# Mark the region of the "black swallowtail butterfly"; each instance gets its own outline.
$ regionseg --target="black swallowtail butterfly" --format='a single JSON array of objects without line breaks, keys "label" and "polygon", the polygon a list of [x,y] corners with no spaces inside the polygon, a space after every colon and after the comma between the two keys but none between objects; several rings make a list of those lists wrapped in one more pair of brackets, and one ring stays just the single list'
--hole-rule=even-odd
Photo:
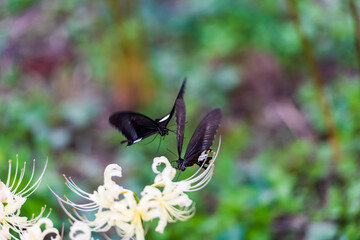
[{"label": "black swallowtail butterfly", "polygon": [[145,115],[139,113],[127,111],[122,111],[113,113],[109,118],[109,123],[120,131],[127,139],[121,142],[121,144],[127,143],[127,147],[142,140],[152,135],[157,133],[163,136],[167,135],[169,130],[167,126],[173,115],[175,110],[175,105],[176,101],[183,98],[184,91],[186,82],[186,79],[184,79],[176,100],[172,109],[170,113],[161,118],[153,120]]},{"label": "black swallowtail butterfly", "polygon": [[192,166],[196,164],[204,167],[207,162],[212,158],[207,157],[209,152],[211,151],[210,147],[211,147],[220,124],[222,116],[222,111],[219,109],[215,109],[208,113],[202,120],[194,132],[190,140],[186,150],[184,158],[181,158],[182,147],[183,143],[185,122],[185,106],[183,98],[176,100],[175,105],[175,112],[177,125],[177,129],[176,133],[177,137],[178,158],[177,163],[177,169],[184,171],[187,167]]}]

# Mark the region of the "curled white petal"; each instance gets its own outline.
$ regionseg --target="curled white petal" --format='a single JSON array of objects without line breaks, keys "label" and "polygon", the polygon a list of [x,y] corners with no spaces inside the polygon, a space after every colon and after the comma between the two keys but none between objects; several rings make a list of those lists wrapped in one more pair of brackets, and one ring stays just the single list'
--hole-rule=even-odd
[{"label": "curled white petal", "polygon": [[[33,240],[44,239],[47,235],[52,234],[52,240],[60,240],[61,238],[59,233],[57,229],[53,227],[53,224],[51,220],[47,218],[41,218],[37,223],[27,229],[20,235],[20,239],[23,240]],[[41,229],[42,226],[44,226],[44,230]]]},{"label": "curled white petal", "polygon": [[104,172],[104,185],[115,184],[115,183],[112,179],[112,177],[122,177],[122,169],[119,165],[115,164],[111,164],[107,166]]},{"label": "curled white petal", "polygon": [[[155,178],[154,182],[159,184],[171,180],[175,177],[176,173],[176,169],[173,168],[167,158],[163,156],[155,158],[154,158],[152,166],[153,171],[158,175]],[[163,164],[165,164],[165,166],[162,172],[161,172],[157,169],[157,167]]]},{"label": "curled white petal", "polygon": [[85,223],[80,221],[75,221],[71,227],[70,226],[70,231],[69,236],[71,240],[90,240],[94,239],[91,237],[91,230],[89,226]]},{"label": "curled white petal", "polygon": [[158,174],[161,172],[156,168],[162,164],[165,164],[165,167],[168,168],[172,168],[172,167],[170,163],[166,157],[162,156],[160,157],[158,157],[154,158],[152,166],[152,168],[154,172],[154,173]]}]

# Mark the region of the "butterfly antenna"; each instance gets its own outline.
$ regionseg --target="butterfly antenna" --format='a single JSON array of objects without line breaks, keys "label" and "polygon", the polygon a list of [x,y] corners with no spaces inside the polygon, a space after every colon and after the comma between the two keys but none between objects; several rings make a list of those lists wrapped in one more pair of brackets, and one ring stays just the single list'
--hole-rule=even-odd
[{"label": "butterfly antenna", "polygon": [[153,142],[158,136],[158,134],[154,135],[156,136],[149,142],[145,144],[147,145]]},{"label": "butterfly antenna", "polygon": [[[177,158],[178,156],[172,151],[168,148],[166,149],[171,153]],[[174,159],[174,161],[175,161],[175,160]],[[173,161],[172,160],[172,162],[173,162]]]},{"label": "butterfly antenna", "polygon": [[161,144],[162,138],[160,136],[160,139],[156,153],[160,152],[159,151],[160,146]]},{"label": "butterfly antenna", "polygon": [[170,132],[175,133],[176,133],[175,130],[173,130],[169,129]]}]

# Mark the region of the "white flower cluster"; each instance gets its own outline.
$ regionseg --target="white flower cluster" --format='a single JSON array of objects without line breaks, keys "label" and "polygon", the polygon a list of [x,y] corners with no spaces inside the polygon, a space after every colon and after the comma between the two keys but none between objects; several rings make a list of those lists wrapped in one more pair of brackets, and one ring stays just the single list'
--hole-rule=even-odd
[{"label": "white flower cluster", "polygon": [[[20,174],[18,174],[19,170],[18,155],[16,155],[16,167],[14,175],[12,180],[12,173],[11,169],[13,161],[9,160],[9,166],[7,180],[5,184],[0,178],[0,239],[6,239],[36,240],[43,239],[47,234],[52,234],[52,239],[61,239],[58,230],[54,228],[51,220],[47,218],[51,211],[51,208],[47,216],[43,217],[46,207],[42,207],[40,212],[36,217],[33,213],[31,220],[26,217],[20,216],[20,212],[21,208],[28,198],[39,186],[47,165],[47,160],[41,175],[37,180],[33,180],[35,169],[35,159],[33,163],[32,173],[30,179],[23,188],[19,188],[24,178],[26,167],[26,162],[24,162],[24,167],[20,169]],[[34,184],[31,184],[32,180]]]},{"label": "white flower cluster", "polygon": [[[152,168],[156,176],[153,184],[145,187],[141,193],[141,199],[134,192],[124,188],[113,181],[113,177],[122,177],[122,168],[116,164],[111,164],[106,167],[104,174],[104,184],[91,194],[84,191],[78,187],[72,179],[65,176],[67,186],[75,193],[88,201],[88,203],[82,204],[77,204],[73,202],[64,195],[64,200],[54,193],[58,198],[60,203],[64,210],[72,220],[73,224],[70,230],[70,238],[74,240],[84,240],[91,239],[91,232],[106,232],[112,228],[115,228],[117,234],[123,239],[144,239],[144,232],[143,223],[158,218],[159,220],[155,230],[162,233],[168,222],[185,221],[194,215],[195,211],[195,207],[193,202],[186,193],[202,189],[210,180],[213,174],[214,169],[214,165],[217,155],[214,155],[207,167],[203,172],[201,166],[195,174],[186,180],[178,181],[173,181],[176,174],[176,169],[172,167],[167,158],[163,157],[154,158]],[[79,209],[81,211],[97,211],[94,215],[94,221],[78,214]],[[64,207],[63,203],[72,207],[73,214]],[[164,163],[165,166],[161,172],[158,167]],[[220,148],[221,138],[218,144]]]}]

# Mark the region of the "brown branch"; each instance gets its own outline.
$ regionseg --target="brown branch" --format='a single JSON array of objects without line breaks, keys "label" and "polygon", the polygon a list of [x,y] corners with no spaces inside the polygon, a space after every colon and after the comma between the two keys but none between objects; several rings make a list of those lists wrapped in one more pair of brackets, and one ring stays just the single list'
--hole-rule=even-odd
[{"label": "brown branch", "polygon": [[340,143],[334,119],[329,101],[326,95],[323,76],[320,71],[318,66],[313,48],[310,41],[302,27],[296,3],[296,0],[287,0],[288,7],[302,46],[303,54],[312,76],[311,78],[315,87],[316,93],[316,97],[321,111],[325,126],[325,130],[329,139],[330,146],[331,146],[333,162],[336,163],[340,160],[342,155]]},{"label": "brown branch", "polygon": [[359,14],[358,14],[356,5],[354,0],[349,0],[348,2],[352,18],[353,18],[355,34],[355,46],[357,55],[358,73],[360,79],[360,19]]},{"label": "brown branch", "polygon": [[112,86],[111,88],[113,96],[117,103],[119,109],[134,108],[147,104],[152,97],[151,88],[153,78],[149,60],[145,28],[139,10],[139,0],[133,0],[117,1],[111,0],[104,0],[111,20],[106,33],[110,35],[112,49],[108,52],[109,63],[107,67]]}]

